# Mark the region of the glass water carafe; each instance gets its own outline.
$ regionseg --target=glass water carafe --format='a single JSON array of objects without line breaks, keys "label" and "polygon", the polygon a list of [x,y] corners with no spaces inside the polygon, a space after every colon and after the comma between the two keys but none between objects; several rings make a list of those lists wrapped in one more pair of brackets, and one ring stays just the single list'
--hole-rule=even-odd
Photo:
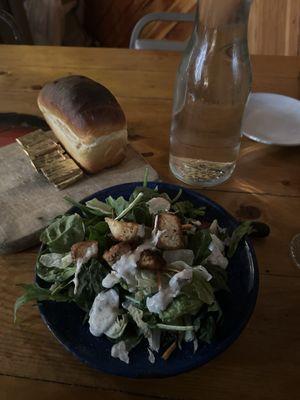
[{"label": "glass water carafe", "polygon": [[251,0],[198,0],[195,27],[193,34],[185,52],[178,70],[174,96],[173,111],[170,138],[170,169],[176,177],[185,183],[202,186],[212,186],[223,182],[230,177],[235,167],[239,152],[241,137],[241,124],[244,110],[251,87],[251,68],[248,50],[247,33],[249,12]]}]

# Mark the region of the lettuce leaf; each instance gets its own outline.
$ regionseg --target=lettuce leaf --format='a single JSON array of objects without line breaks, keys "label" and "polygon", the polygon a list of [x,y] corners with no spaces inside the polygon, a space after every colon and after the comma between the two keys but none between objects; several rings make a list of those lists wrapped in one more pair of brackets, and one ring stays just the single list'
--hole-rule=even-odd
[{"label": "lettuce leaf", "polygon": [[36,271],[38,276],[45,281],[51,283],[58,282],[60,283],[67,280],[75,274],[76,267],[73,265],[67,267],[63,269],[59,268],[50,268],[46,267],[40,263],[38,263],[37,266]]},{"label": "lettuce leaf", "polygon": [[215,302],[214,290],[210,283],[205,280],[200,271],[194,270],[193,273],[193,277],[192,281],[184,286],[181,291],[180,295],[175,298],[166,310],[159,314],[160,318],[163,322],[171,322],[186,315],[195,315],[201,308],[204,304],[211,305]]},{"label": "lettuce leaf", "polygon": [[40,255],[39,260],[40,263],[49,268],[65,268],[72,264],[73,260],[72,259],[70,251],[69,253],[62,254],[58,253],[44,253]]},{"label": "lettuce leaf", "polygon": [[61,283],[67,280],[75,274],[76,267],[74,266],[72,258],[70,253],[63,254],[55,253],[42,253],[39,258],[36,265],[36,272],[38,276],[42,279],[47,282],[54,283]]},{"label": "lettuce leaf", "polygon": [[123,314],[124,315],[119,316],[113,324],[105,333],[105,335],[111,339],[116,339],[122,336],[126,328],[128,322],[128,318],[127,315]]},{"label": "lettuce leaf", "polygon": [[104,216],[103,212],[96,209],[90,208],[89,207],[74,200],[67,196],[65,196],[64,199],[75,207],[79,210],[80,210],[83,216],[87,218],[90,218],[95,216],[102,217]]},{"label": "lettuce leaf", "polygon": [[175,298],[167,309],[159,314],[160,320],[166,323],[170,323],[187,314],[192,315],[196,314],[200,309],[204,303],[196,296],[189,296],[182,294]]},{"label": "lettuce leaf", "polygon": [[154,273],[150,271],[142,270],[137,270],[136,274],[137,286],[138,292],[143,292],[141,293],[145,296],[150,295],[158,291],[158,284],[157,275]]},{"label": "lettuce leaf", "polygon": [[54,253],[65,253],[69,251],[72,245],[83,240],[85,235],[85,230],[82,218],[77,214],[73,214],[71,215],[65,215],[57,219],[44,230],[40,236],[40,240],[49,247],[50,251]]},{"label": "lettuce leaf", "polygon": [[85,203],[86,207],[88,207],[89,211],[91,212],[95,211],[99,212],[96,214],[102,216],[112,216],[113,212],[112,207],[108,204],[97,199],[98,198],[93,198]]},{"label": "lettuce leaf", "polygon": [[195,269],[193,271],[193,278],[191,282],[183,287],[182,292],[191,297],[195,297],[199,299],[201,302],[209,305],[213,304],[214,300],[215,300],[214,291],[212,286],[211,283],[206,280],[201,273],[202,272]]}]

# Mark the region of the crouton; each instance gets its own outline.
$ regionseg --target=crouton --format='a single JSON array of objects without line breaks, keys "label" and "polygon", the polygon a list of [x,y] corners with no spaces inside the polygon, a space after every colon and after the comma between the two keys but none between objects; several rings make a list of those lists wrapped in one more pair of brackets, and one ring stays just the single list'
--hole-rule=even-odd
[{"label": "crouton", "polygon": [[137,264],[138,268],[143,269],[149,270],[156,271],[162,270],[165,266],[166,262],[160,254],[159,252],[151,250],[144,250],[141,254],[139,260]]},{"label": "crouton", "polygon": [[87,241],[79,242],[72,245],[71,250],[71,255],[73,260],[81,260],[83,264],[84,263],[85,263],[90,259],[97,256],[98,254],[98,242],[93,240],[89,241]]},{"label": "crouton", "polygon": [[185,247],[183,234],[181,226],[181,222],[178,216],[174,214],[168,213],[162,213],[158,216],[157,225],[157,229],[163,232],[162,233],[158,241],[157,246],[158,248],[168,250],[173,250],[183,248]]},{"label": "crouton", "polygon": [[107,223],[111,232],[111,233],[116,240],[121,241],[129,241],[144,237],[145,233],[145,231],[144,226],[138,224],[134,222],[129,222],[119,221],[106,217],[105,220]]},{"label": "crouton", "polygon": [[132,243],[126,242],[121,242],[113,246],[108,250],[105,251],[103,255],[103,259],[111,266],[120,259],[122,255],[129,253],[133,248],[134,247]]}]

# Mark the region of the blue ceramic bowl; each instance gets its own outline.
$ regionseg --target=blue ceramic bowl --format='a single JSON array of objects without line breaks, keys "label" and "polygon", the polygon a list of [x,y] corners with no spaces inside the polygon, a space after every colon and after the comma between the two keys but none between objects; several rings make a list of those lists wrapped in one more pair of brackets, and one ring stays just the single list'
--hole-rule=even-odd
[{"label": "blue ceramic bowl", "polygon": [[[217,335],[216,341],[212,344],[200,346],[197,352],[193,354],[192,344],[183,344],[182,351],[176,350],[168,361],[164,361],[160,356],[156,356],[156,364],[149,363],[147,349],[143,341],[130,353],[130,364],[128,365],[110,356],[111,344],[107,338],[103,337],[97,338],[90,334],[88,324],[82,324],[84,313],[74,304],[47,302],[40,303],[39,307],[42,318],[50,330],[62,345],[83,362],[96,369],[111,374],[135,378],[154,378],[171,376],[185,372],[205,364],[229,347],[239,336],[247,323],[254,309],[258,292],[259,276],[255,253],[249,240],[243,240],[239,246],[238,250],[230,262],[228,269],[231,294],[220,298],[221,306],[224,312],[224,323]],[[198,206],[205,206],[207,210],[206,218],[209,222],[216,218],[221,226],[232,230],[238,225],[237,221],[220,206],[202,195],[190,190],[183,188],[182,199],[189,200]],[[86,201],[95,197],[103,201],[110,195],[114,197],[121,196],[128,198],[136,186],[140,186],[140,183],[130,183],[116,186],[100,191],[84,199]],[[166,192],[172,197],[178,193],[179,186],[163,183],[158,183],[159,191]],[[153,188],[158,184],[153,182],[148,185]],[[70,212],[79,211],[73,207]],[[44,283],[37,278],[39,285]]]}]

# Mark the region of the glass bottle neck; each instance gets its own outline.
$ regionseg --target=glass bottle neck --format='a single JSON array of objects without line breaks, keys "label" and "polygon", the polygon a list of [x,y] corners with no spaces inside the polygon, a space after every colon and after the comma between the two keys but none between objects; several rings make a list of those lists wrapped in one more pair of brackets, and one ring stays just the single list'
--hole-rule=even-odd
[{"label": "glass bottle neck", "polygon": [[247,26],[250,8],[252,0],[198,0],[197,4],[196,23],[198,27],[200,26],[205,27],[209,29],[221,29],[227,26],[239,25],[243,24]]}]

